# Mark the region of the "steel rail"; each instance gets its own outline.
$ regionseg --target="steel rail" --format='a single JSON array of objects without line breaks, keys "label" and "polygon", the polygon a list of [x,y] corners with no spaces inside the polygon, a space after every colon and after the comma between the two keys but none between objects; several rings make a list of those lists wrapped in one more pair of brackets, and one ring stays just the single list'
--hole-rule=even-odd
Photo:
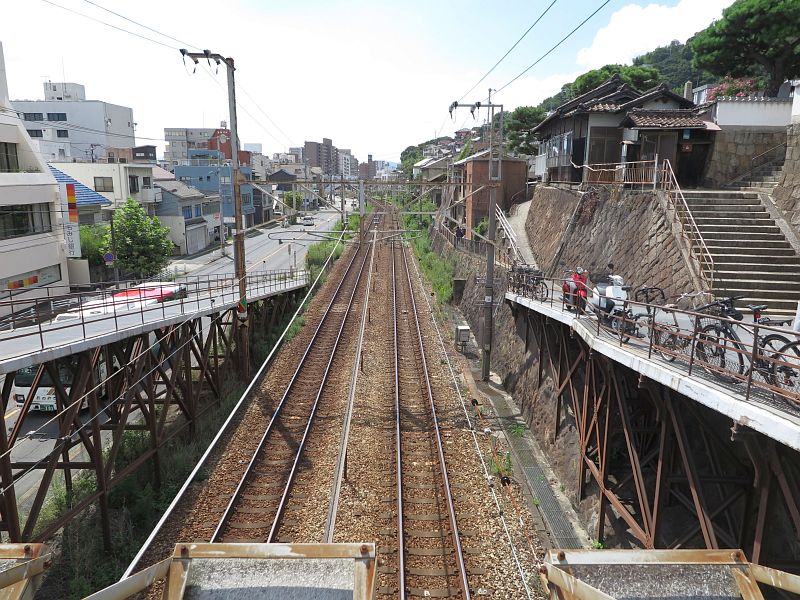
[{"label": "steel rail", "polygon": [[357,386],[366,324],[367,318],[374,265],[377,231],[373,229],[372,251],[367,279],[367,285],[362,310],[359,333],[354,361],[352,370],[348,400],[344,415],[342,432],[340,438],[339,452],[333,478],[332,490],[329,502],[329,507],[324,536],[324,543],[333,543],[334,532],[343,477],[346,472],[347,452],[352,412]]},{"label": "steel rail", "polygon": [[282,494],[271,529],[266,539],[266,543],[272,543],[279,526],[291,489],[307,439],[313,423],[322,393],[329,376],[332,364],[341,340],[345,325],[348,319],[367,260],[371,253],[368,249],[364,254],[364,258],[362,262],[353,287],[344,316],[338,329],[336,338],[324,371],[322,379],[313,404],[312,410],[305,428],[287,481]]},{"label": "steel rail", "polygon": [[[212,542],[218,541],[222,531],[226,527],[231,516],[257,460],[263,449],[283,408],[288,397],[298,379],[307,359],[335,304],[355,263],[358,253],[354,253],[315,331],[271,418],[234,492],[231,496],[223,514],[210,540]],[[348,305],[345,317],[342,321],[343,326],[358,285],[360,275],[359,271]],[[331,361],[338,343],[338,336],[331,355]],[[321,386],[320,391],[324,385],[327,375],[327,368]],[[366,263],[366,253],[360,269]],[[310,419],[313,419],[313,411]],[[295,461],[294,471],[297,461]],[[316,401],[314,407],[316,410]]]},{"label": "steel rail", "polygon": [[[405,561],[404,526],[404,518],[402,470],[402,451],[400,415],[400,375],[397,316],[397,280],[395,264],[395,242],[392,242],[392,295],[393,329],[394,373],[395,419],[395,437],[396,441],[395,448],[397,509],[398,544],[399,578],[399,586],[401,597],[405,597]],[[402,247],[403,243],[400,239],[397,243]]]},{"label": "steel rail", "polygon": [[[459,577],[464,599],[469,600],[471,597],[464,559],[463,549],[461,544],[454,503],[451,491],[446,462],[443,449],[443,445],[427,364],[422,333],[419,321],[412,280],[408,263],[405,246],[400,244],[400,254],[403,260],[405,278],[408,286],[411,304],[411,312],[415,326],[419,357],[425,382],[426,392],[431,412],[431,419],[434,429],[439,463],[451,527]],[[400,451],[398,438],[398,456]],[[399,411],[398,413],[398,428],[399,426]],[[398,463],[398,477],[400,472]],[[403,498],[401,493],[398,498]],[[399,535],[402,536],[402,528]]]}]

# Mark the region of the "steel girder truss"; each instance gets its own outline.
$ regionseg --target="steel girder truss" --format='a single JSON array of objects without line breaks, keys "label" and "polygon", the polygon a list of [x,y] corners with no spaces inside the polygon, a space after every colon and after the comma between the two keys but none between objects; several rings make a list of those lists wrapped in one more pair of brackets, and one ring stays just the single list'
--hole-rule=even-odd
[{"label": "steel girder truss", "polygon": [[[152,461],[155,487],[160,487],[160,453],[167,442],[186,431],[192,436],[199,418],[218,403],[224,392],[223,380],[241,373],[234,330],[238,327],[236,308],[198,318],[80,352],[72,363],[49,361],[39,365],[15,424],[9,431],[0,427],[0,531],[9,542],[43,541],[93,503],[97,503],[105,541],[108,546],[111,540],[108,492],[148,461]],[[17,460],[12,453],[28,436],[22,429],[37,390],[44,382],[51,384],[56,400],[56,414],[51,425],[57,429],[51,450],[39,461]],[[300,292],[293,291],[254,302],[248,314],[248,331],[271,331],[288,302]],[[42,509],[57,472],[62,473],[69,509],[51,522],[41,522]],[[130,431],[146,432],[148,448],[131,461],[117,464],[125,433]],[[23,477],[36,477],[30,509],[25,516],[20,514],[16,486]],[[78,499],[73,489],[74,479],[79,472],[92,473],[95,481],[94,490]],[[0,395],[4,413],[8,410],[15,373],[10,373],[5,379]],[[71,387],[61,384],[58,369],[66,364],[71,370]]]},{"label": "steel girder truss", "polygon": [[579,338],[571,336],[568,328],[535,312],[516,310],[516,317],[526,319],[526,350],[536,341],[539,356],[537,386],[540,390],[548,375],[552,381],[555,404],[552,444],[567,425],[574,426],[578,439],[576,498],[579,504],[590,492],[598,494],[599,504],[596,537],[601,543],[606,537],[606,527],[612,523],[618,540],[645,548],[745,548],[752,562],[763,562],[767,518],[781,512],[796,538],[800,540],[800,512],[798,508],[797,453],[745,427],[727,425],[723,417],[589,349]]}]

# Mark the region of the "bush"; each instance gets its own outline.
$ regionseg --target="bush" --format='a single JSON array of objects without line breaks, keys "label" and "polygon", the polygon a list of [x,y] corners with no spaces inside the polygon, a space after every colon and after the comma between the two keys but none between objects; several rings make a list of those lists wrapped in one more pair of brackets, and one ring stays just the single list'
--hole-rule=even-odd
[{"label": "bush", "polygon": [[104,252],[104,240],[107,233],[108,227],[103,225],[80,225],[80,234],[81,258],[87,259],[90,267],[102,266],[104,263],[102,256]]}]

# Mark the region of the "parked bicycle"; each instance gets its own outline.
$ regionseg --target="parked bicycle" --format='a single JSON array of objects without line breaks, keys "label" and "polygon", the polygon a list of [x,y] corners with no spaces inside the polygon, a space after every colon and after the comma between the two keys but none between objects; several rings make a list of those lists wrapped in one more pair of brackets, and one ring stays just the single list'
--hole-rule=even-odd
[{"label": "parked bicycle", "polygon": [[542,271],[537,269],[532,265],[517,263],[512,266],[513,279],[512,277],[512,292],[520,294],[541,301],[546,301],[550,293]]},{"label": "parked bicycle", "polygon": [[[666,303],[667,298],[663,289],[656,287],[644,287],[637,290],[634,295],[635,302],[644,304],[646,312],[635,315],[637,331],[641,332],[643,337],[651,338],[653,349],[666,361],[671,362],[691,344],[692,337],[690,333],[683,333],[678,322],[678,310],[685,309],[696,311],[700,308],[697,300],[703,300],[712,295],[707,291],[687,292],[679,295],[670,303]],[[656,321],[657,317],[663,320]]]},{"label": "parked bicycle", "polygon": [[[796,377],[793,373],[794,369],[786,359],[800,359],[800,344],[779,333],[772,331],[766,335],[754,331],[756,336],[754,345],[750,342],[743,342],[736,330],[738,326],[736,322],[743,320],[743,315],[735,306],[735,301],[743,297],[733,296],[725,299],[720,299],[697,308],[696,312],[708,313],[710,317],[702,319],[705,323],[698,331],[695,343],[695,357],[705,370],[721,381],[727,383],[740,382],[751,374],[760,377],[769,384],[778,384],[780,376],[787,380]],[[783,326],[787,321],[767,318],[763,314],[767,305],[747,305],[753,313],[753,323],[768,326]],[[750,363],[746,370],[745,359]]]}]

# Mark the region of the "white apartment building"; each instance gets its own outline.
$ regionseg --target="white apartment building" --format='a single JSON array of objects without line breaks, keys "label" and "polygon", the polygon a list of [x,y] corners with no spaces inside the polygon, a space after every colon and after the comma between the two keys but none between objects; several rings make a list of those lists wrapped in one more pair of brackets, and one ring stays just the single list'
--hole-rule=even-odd
[{"label": "white apartment building", "polygon": [[54,167],[110,200],[114,209],[122,205],[130,198],[134,199],[144,207],[148,215],[155,215],[157,203],[161,201],[161,191],[153,185],[153,165],[141,163],[53,163]]},{"label": "white apartment building", "polygon": [[47,81],[43,84],[45,100],[13,100],[12,104],[15,110],[21,112],[25,127],[30,137],[37,142],[44,161],[82,160],[91,161],[107,157],[107,148],[133,148],[135,144],[133,112],[131,108],[96,100],[86,100],[84,86],[76,83],[55,83]]},{"label": "white apartment building", "polygon": [[338,159],[339,161],[339,173],[344,175],[346,177],[358,177],[358,161],[352,154],[351,149],[339,149]]},{"label": "white apartment building", "polygon": [[[0,256],[0,300],[6,300],[13,291],[14,298],[43,295],[45,287],[59,286],[59,293],[69,292],[69,280],[57,184],[27,132],[23,122],[13,111],[9,99],[3,52],[0,44],[0,131]],[[7,314],[11,307],[0,307],[0,314]]]}]

